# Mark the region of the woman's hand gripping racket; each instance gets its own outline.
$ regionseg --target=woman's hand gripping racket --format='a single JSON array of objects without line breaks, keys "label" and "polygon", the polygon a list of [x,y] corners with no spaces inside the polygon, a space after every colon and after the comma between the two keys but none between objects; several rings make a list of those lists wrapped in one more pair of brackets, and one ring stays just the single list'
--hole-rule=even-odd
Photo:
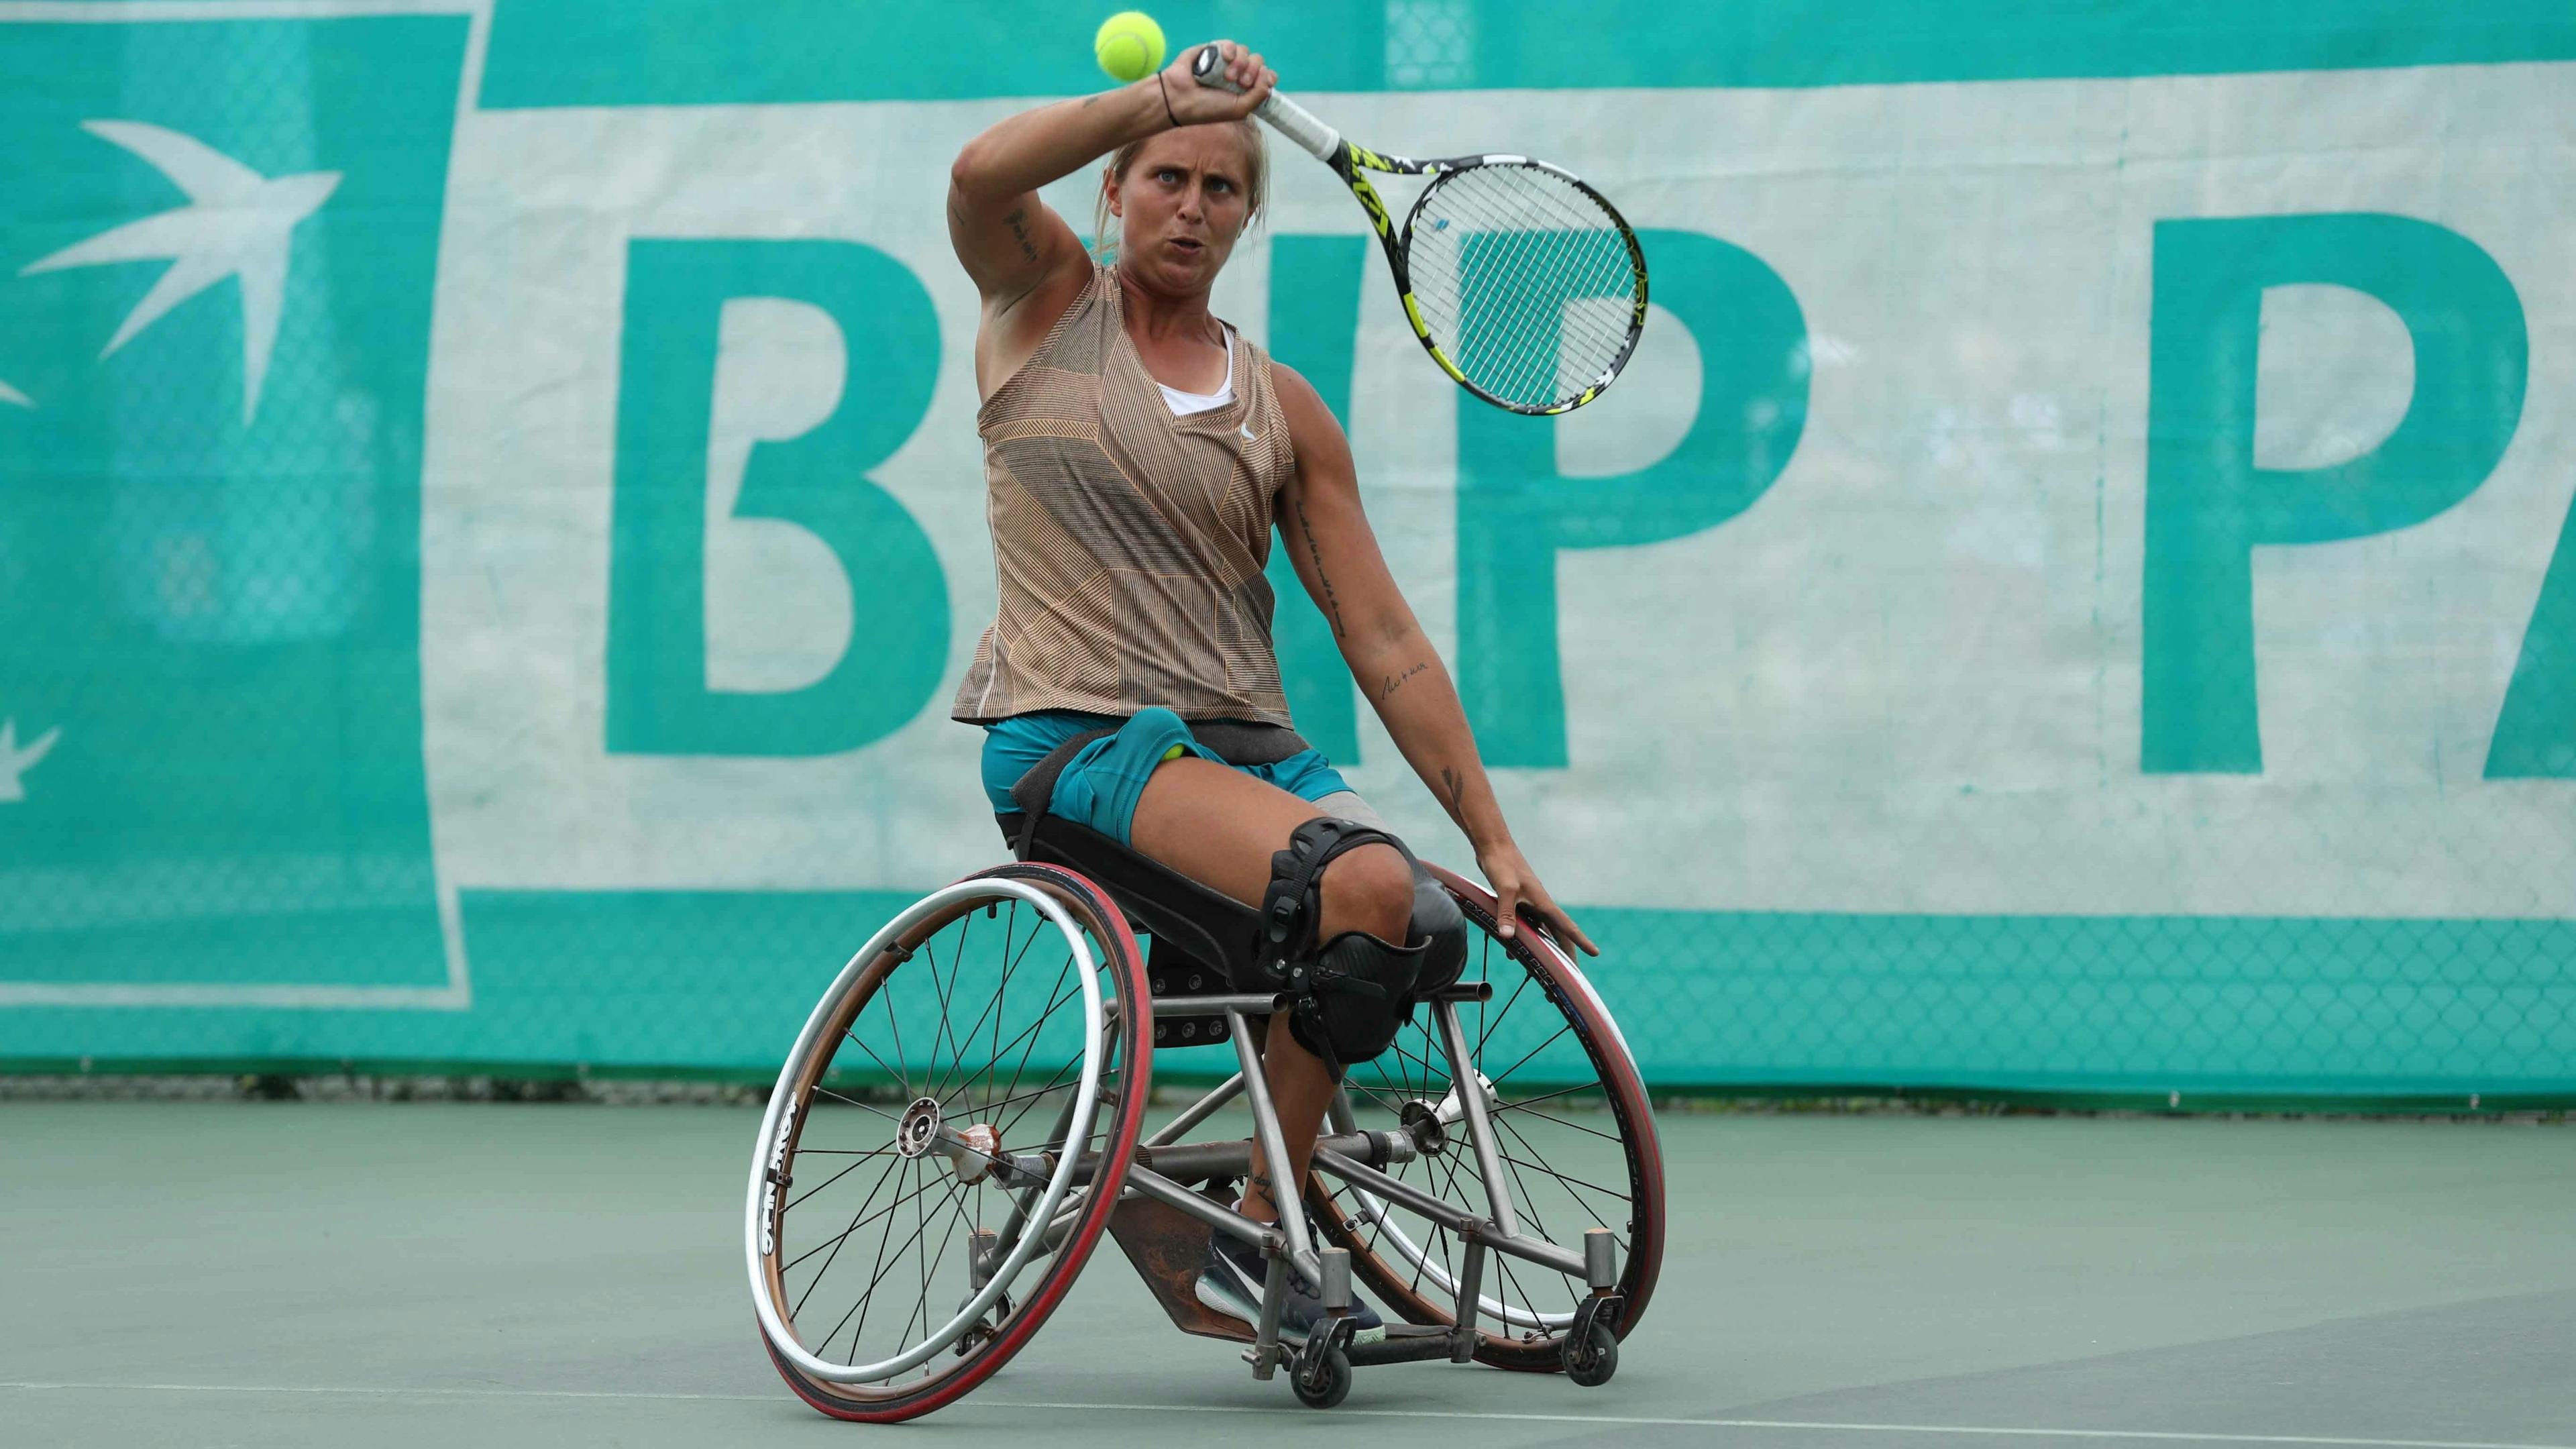
[{"label": "woman's hand gripping racket", "polygon": [[[1639,239],[1606,199],[1570,171],[1522,156],[1493,154],[1422,160],[1386,155],[1351,144],[1329,125],[1275,91],[1254,112],[1261,120],[1333,169],[1358,198],[1383,246],[1408,320],[1431,357],[1457,382],[1487,402],[1526,415],[1560,414],[1595,399],[1618,376],[1640,337],[1647,310],[1647,268]],[[1433,177],[1397,230],[1363,171]],[[1208,44],[1192,60],[1192,74],[1200,85],[1237,92],[1218,44]]]}]

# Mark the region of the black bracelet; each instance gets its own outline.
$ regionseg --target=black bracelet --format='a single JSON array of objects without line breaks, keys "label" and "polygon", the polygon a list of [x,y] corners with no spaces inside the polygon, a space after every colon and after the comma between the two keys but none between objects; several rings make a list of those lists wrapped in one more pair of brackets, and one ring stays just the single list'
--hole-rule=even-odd
[{"label": "black bracelet", "polygon": [[1156,76],[1166,110],[1167,116],[1173,128],[1177,128],[1180,124],[1170,105],[1167,82],[1164,72],[1157,70]]}]

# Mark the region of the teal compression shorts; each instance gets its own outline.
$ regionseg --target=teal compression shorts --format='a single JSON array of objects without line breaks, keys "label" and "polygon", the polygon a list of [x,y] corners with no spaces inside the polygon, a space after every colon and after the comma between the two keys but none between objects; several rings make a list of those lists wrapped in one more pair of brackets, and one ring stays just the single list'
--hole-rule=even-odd
[{"label": "teal compression shorts", "polygon": [[[1149,707],[1122,723],[1117,717],[1066,710],[1043,711],[1015,716],[989,726],[981,760],[982,782],[996,814],[1020,813],[1009,791],[1026,772],[1066,740],[1092,730],[1115,727],[1118,732],[1082,747],[1067,764],[1054,787],[1048,811],[1130,845],[1133,814],[1148,776],[1164,761],[1187,753],[1222,764],[1228,763],[1198,744],[1185,722],[1167,708]],[[1319,750],[1309,749],[1274,764],[1231,767],[1311,802],[1352,788]]]}]

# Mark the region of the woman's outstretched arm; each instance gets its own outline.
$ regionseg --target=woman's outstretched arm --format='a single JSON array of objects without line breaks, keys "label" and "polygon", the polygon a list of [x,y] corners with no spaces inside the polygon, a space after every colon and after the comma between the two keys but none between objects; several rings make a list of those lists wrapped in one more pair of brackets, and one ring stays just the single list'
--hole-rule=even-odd
[{"label": "woman's outstretched arm", "polygon": [[1500,907],[1502,933],[1511,934],[1516,908],[1525,906],[1560,938],[1595,956],[1599,949],[1555,901],[1521,854],[1501,813],[1451,678],[1388,571],[1362,509],[1350,450],[1337,422],[1309,384],[1290,368],[1273,363],[1276,390],[1288,418],[1298,468],[1283,497],[1278,524],[1295,569],[1329,624],[1346,662],[1399,749],[1466,835]]}]

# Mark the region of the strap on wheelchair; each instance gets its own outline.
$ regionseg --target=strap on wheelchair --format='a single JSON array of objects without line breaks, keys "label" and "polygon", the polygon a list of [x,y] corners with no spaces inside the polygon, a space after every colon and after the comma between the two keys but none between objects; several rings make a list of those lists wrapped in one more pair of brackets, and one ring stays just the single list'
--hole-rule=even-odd
[{"label": "strap on wheelchair", "polygon": [[1116,733],[1116,727],[1106,727],[1074,735],[1055,747],[1013,785],[1010,795],[1021,811],[1017,833],[1010,843],[1016,857],[1026,859],[1031,838],[1052,797],[1055,785],[1074,755],[1085,746]]},{"label": "strap on wheelchair", "polygon": [[[1309,743],[1288,727],[1252,722],[1219,720],[1188,723],[1195,742],[1231,764],[1240,766],[1275,764],[1311,749]],[[1084,747],[1118,732],[1118,725],[1078,733],[1059,744],[1013,784],[1010,794],[1022,813],[1015,833],[1005,826],[1015,857],[1026,859],[1031,838],[1065,768]]]},{"label": "strap on wheelchair", "polygon": [[[1301,1044],[1320,1058],[1335,1082],[1343,1079],[1346,1064],[1381,1054],[1411,1014],[1417,993],[1454,983],[1464,963],[1464,923],[1454,905],[1400,839],[1381,829],[1327,816],[1305,821],[1272,857],[1272,876],[1257,912],[1105,835],[1048,811],[1056,785],[1075,754],[1115,731],[1102,728],[1061,743],[1013,785],[1020,813],[996,815],[1018,858],[1063,863],[1091,875],[1155,942],[1155,957],[1204,963],[1239,991],[1284,991],[1293,998],[1288,1023]],[[1320,877],[1334,858],[1371,843],[1392,846],[1406,862],[1414,882],[1413,909],[1401,944],[1352,930],[1321,943]],[[1310,747],[1286,728],[1217,722],[1190,726],[1198,742],[1232,764],[1275,764]]]}]

